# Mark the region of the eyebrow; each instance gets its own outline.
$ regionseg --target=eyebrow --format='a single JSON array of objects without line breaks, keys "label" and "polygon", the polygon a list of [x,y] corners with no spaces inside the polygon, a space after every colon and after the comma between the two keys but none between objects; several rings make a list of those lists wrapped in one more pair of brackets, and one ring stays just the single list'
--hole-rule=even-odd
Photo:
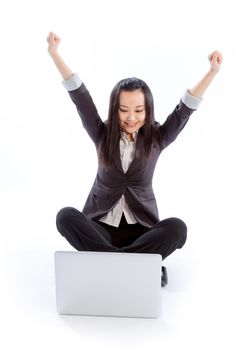
[{"label": "eyebrow", "polygon": [[[144,107],[144,105],[140,105],[136,106],[136,108],[139,107]],[[121,104],[120,106],[127,107],[127,108],[129,107]]]}]

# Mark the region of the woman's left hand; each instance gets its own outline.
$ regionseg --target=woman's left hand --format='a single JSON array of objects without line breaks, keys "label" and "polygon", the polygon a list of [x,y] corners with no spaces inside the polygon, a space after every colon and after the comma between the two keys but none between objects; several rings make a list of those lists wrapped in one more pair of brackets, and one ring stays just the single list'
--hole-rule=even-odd
[{"label": "woman's left hand", "polygon": [[208,57],[211,67],[211,71],[213,71],[217,73],[220,70],[222,61],[223,61],[223,57],[221,53],[219,51],[215,51],[208,55]]}]

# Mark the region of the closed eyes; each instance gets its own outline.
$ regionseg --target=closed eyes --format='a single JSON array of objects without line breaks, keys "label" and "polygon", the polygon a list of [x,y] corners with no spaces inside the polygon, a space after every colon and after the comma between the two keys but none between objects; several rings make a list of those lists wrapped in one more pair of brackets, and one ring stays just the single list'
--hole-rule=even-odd
[{"label": "closed eyes", "polygon": [[[143,112],[143,110],[137,110],[134,112],[138,113]],[[129,112],[126,110],[120,109],[121,112]]]}]

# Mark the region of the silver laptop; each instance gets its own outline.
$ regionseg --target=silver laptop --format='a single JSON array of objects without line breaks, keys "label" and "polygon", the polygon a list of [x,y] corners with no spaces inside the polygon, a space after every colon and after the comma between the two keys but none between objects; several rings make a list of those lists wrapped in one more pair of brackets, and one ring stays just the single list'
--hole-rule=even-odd
[{"label": "silver laptop", "polygon": [[156,318],[160,315],[161,309],[161,272],[162,258],[160,254],[104,252],[76,251],[57,251],[55,254],[55,272],[57,312],[61,314],[84,315],[109,316],[132,317]]}]

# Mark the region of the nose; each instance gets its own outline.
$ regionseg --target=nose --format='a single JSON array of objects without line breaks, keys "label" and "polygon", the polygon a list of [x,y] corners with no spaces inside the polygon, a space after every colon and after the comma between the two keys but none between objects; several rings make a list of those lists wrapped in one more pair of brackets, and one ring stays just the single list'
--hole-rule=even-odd
[{"label": "nose", "polygon": [[129,116],[128,114],[127,121],[134,121],[136,119],[134,114],[130,114]]}]

